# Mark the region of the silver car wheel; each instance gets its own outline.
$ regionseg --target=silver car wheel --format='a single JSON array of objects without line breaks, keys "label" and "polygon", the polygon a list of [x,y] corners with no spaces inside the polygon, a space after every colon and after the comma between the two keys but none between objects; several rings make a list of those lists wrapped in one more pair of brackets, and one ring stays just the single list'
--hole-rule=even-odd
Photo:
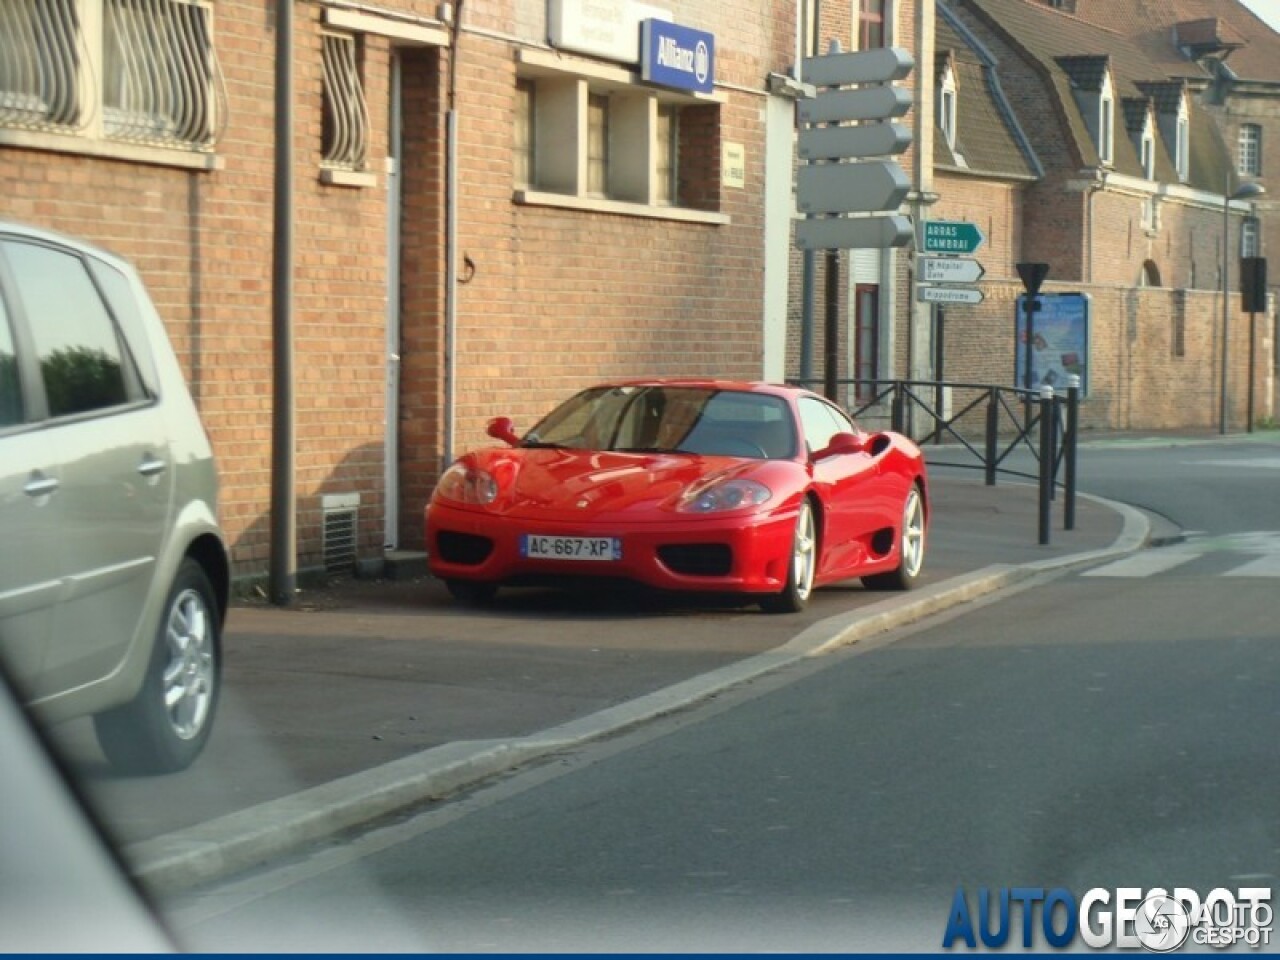
[{"label": "silver car wheel", "polygon": [[194,589],[186,589],[177,596],[170,607],[165,634],[169,657],[163,673],[163,696],[166,713],[175,734],[183,740],[191,740],[200,734],[208,719],[212,704],[215,680],[214,641],[213,617],[202,595]]},{"label": "silver car wheel", "polygon": [[923,564],[925,553],[925,521],[923,504],[918,488],[913,486],[904,505],[902,534],[901,539],[901,565],[904,575],[913,578],[918,575]]},{"label": "silver car wheel", "polygon": [[802,601],[808,598],[812,590],[816,566],[816,533],[812,507],[807,499],[803,502],[797,522],[793,548],[793,580],[797,598]]}]

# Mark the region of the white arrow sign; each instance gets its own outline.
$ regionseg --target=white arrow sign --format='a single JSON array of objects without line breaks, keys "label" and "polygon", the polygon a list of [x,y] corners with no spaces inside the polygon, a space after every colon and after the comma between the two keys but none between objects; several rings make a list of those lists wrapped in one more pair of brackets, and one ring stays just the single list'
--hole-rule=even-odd
[{"label": "white arrow sign", "polygon": [[896,215],[851,218],[838,217],[797,220],[795,226],[795,244],[798,249],[807,250],[855,249],[885,249],[907,245],[914,237],[913,223],[907,216]]},{"label": "white arrow sign", "polygon": [[810,214],[896,210],[910,190],[910,181],[899,165],[890,161],[872,161],[860,163],[838,163],[804,166],[797,171],[797,206],[800,212]]},{"label": "white arrow sign", "polygon": [[976,288],[958,287],[918,287],[918,298],[921,302],[932,303],[978,304],[984,301],[984,294]]},{"label": "white arrow sign", "polygon": [[904,152],[911,143],[912,137],[910,129],[900,123],[859,125],[855,126],[808,127],[801,130],[798,137],[798,150],[800,158],[807,160],[819,160],[897,155]]},{"label": "white arrow sign", "polygon": [[929,257],[920,257],[917,261],[920,281],[927,283],[974,283],[981,279],[985,272],[983,267],[976,259],[968,257],[941,258]]}]

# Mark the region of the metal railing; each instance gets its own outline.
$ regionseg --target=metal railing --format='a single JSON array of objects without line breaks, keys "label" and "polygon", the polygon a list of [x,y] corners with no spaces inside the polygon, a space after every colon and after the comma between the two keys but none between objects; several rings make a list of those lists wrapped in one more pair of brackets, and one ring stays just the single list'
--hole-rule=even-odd
[{"label": "metal railing", "polygon": [[[983,469],[986,485],[996,485],[998,473],[1036,480],[1039,487],[1038,508],[1039,544],[1049,544],[1052,504],[1060,487],[1063,492],[1063,522],[1065,531],[1075,528],[1078,429],[1080,393],[1079,377],[1071,377],[1065,390],[1056,391],[1048,385],[1035,390],[987,384],[902,380],[839,380],[836,387],[856,400],[843,404],[855,418],[865,423],[883,418],[887,408],[890,428],[922,445],[940,446],[948,438],[973,457],[971,462],[929,460],[931,466]],[[1018,449],[1029,453],[1037,465],[1035,473],[1014,469],[1005,463]],[[787,382],[820,390],[824,381],[792,379]]]}]

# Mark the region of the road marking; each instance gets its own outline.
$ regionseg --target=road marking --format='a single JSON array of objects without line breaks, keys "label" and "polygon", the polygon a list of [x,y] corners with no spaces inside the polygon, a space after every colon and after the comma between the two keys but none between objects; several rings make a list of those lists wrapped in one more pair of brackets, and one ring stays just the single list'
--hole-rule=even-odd
[{"label": "road marking", "polygon": [[1280,577],[1280,553],[1271,553],[1259,557],[1251,561],[1224,573],[1223,576],[1238,577]]},{"label": "road marking", "polygon": [[1137,578],[1151,576],[1177,567],[1201,556],[1199,552],[1167,550],[1143,552],[1084,572],[1080,576],[1089,577]]}]

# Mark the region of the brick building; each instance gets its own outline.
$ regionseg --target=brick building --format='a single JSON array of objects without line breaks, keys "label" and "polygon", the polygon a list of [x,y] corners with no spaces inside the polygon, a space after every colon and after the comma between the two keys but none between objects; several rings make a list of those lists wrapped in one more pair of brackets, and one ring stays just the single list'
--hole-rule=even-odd
[{"label": "brick building", "polygon": [[[1152,4],[1142,0],[937,0],[930,79],[936,101],[928,218],[968,220],[979,225],[989,240],[979,255],[985,268],[982,305],[947,307],[942,346],[948,380],[1011,383],[1015,368],[1015,301],[1022,288],[1014,267],[1021,260],[1050,264],[1047,293],[1087,295],[1091,319],[1085,428],[1120,429],[1211,427],[1218,423],[1222,359],[1224,240],[1228,289],[1228,424],[1245,426],[1249,376],[1249,322],[1238,300],[1237,257],[1260,252],[1271,223],[1269,194],[1224,206],[1225,196],[1245,183],[1267,184],[1259,159],[1262,145],[1278,134],[1262,116],[1280,90],[1280,38],[1236,2],[1214,4],[1220,33],[1228,22],[1241,24],[1228,55],[1255,72],[1269,65],[1269,75],[1223,81],[1221,60],[1176,44],[1178,22],[1201,15],[1196,3]],[[1274,321],[1260,318],[1254,366],[1255,419],[1273,414]],[[1259,122],[1248,133],[1238,118],[1243,112]],[[1266,54],[1246,60],[1242,53],[1253,46]],[[937,331],[937,323],[921,327],[923,338]]]},{"label": "brick building", "polygon": [[[967,218],[985,230],[983,305],[949,308],[942,344],[949,378],[1012,381],[1014,263],[1040,259],[1053,264],[1051,289],[1088,290],[1095,313],[1089,422],[1102,427],[1204,425],[1212,415],[1221,276],[1223,183],[1233,168],[1264,184],[1277,129],[1277,38],[1232,0],[920,0],[728,0],[724,3],[564,0],[0,0],[0,214],[90,238],[136,261],[164,316],[219,456],[224,518],[239,576],[261,575],[271,554],[273,432],[274,252],[287,249],[292,287],[292,474],[299,569],[379,562],[386,547],[419,547],[422,509],[444,462],[482,440],[487,418],[506,413],[524,428],[572,389],[615,376],[703,374],[779,379],[798,370],[802,263],[791,244],[797,61],[837,40],[845,50],[898,45],[915,54],[913,144],[899,159],[913,183],[903,211],[915,219]],[[914,255],[905,248],[841,253],[842,374],[861,377],[931,376],[936,358],[936,316],[916,299]],[[667,33],[666,22],[707,41],[707,57],[689,56],[694,82],[646,70]],[[1273,247],[1275,194],[1230,208],[1232,252],[1245,236]],[[291,34],[293,136],[276,143],[277,47]],[[283,248],[273,230],[277,159],[288,158],[293,244]],[[1232,382],[1245,376],[1240,338],[1232,341]]]},{"label": "brick building", "polygon": [[[766,157],[791,143],[791,102],[768,94],[767,79],[795,62],[795,8],[750,0],[662,5],[586,0],[297,0],[285,6],[292,18],[293,410],[298,568],[348,567],[354,558],[378,562],[384,548],[420,545],[422,508],[445,459],[481,441],[487,418],[507,413],[523,428],[572,390],[604,378],[660,374],[759,377],[784,327],[790,167],[775,163],[772,207],[766,206]],[[137,262],[169,327],[219,457],[223,515],[239,576],[259,575],[269,565],[272,464],[273,218],[278,10],[277,0],[4,0],[0,13],[0,214],[90,238]],[[642,78],[640,20],[671,21],[710,39],[715,61],[693,64],[702,86]],[[769,362],[781,377],[781,350]]]}]

